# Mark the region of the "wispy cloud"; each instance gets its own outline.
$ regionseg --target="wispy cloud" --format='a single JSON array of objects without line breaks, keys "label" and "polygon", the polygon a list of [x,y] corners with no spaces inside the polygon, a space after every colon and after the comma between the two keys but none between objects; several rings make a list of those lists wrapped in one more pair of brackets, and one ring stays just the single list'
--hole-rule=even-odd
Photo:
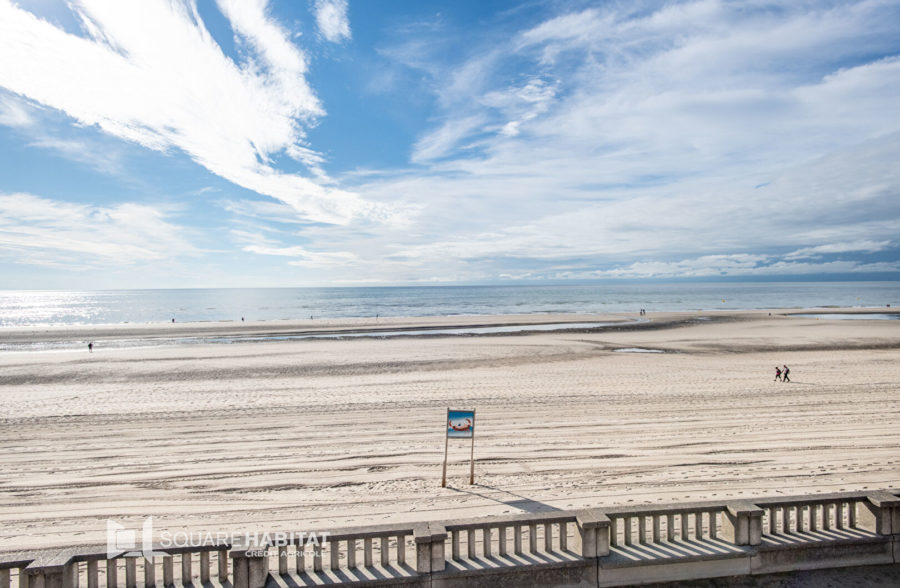
[{"label": "wispy cloud", "polygon": [[315,13],[317,25],[322,36],[327,40],[333,43],[339,43],[351,39],[351,32],[348,15],[348,4],[346,0],[315,0]]},{"label": "wispy cloud", "polygon": [[0,96],[0,125],[16,128],[22,128],[29,127],[34,124],[34,119],[26,106],[19,100],[4,96]]},{"label": "wispy cloud", "polygon": [[860,240],[861,241],[832,243],[811,247],[802,248],[792,252],[783,257],[787,260],[819,258],[825,254],[829,254],[855,252],[862,252],[871,253],[885,250],[891,245],[891,241],[887,240],[882,241]]},{"label": "wispy cloud", "polygon": [[159,260],[169,260],[184,256],[194,256],[200,253],[184,236],[184,228],[170,222],[171,211],[138,203],[123,203],[106,207],[74,204],[23,193],[0,195],[0,255],[6,262],[27,263],[75,269],[94,267],[124,266]]},{"label": "wispy cloud", "polygon": [[29,142],[27,146],[50,150],[67,159],[87,165],[103,173],[110,174],[117,174],[122,172],[121,158],[116,150],[104,149],[98,149],[96,145],[90,144],[83,140],[65,139],[43,135]]},{"label": "wispy cloud", "polygon": [[[414,95],[417,113],[396,115],[411,135],[385,137],[385,149],[405,140],[406,166],[329,173],[330,159],[345,155],[310,143],[310,129],[354,102],[323,103],[310,83],[310,59],[289,27],[275,19],[264,0],[217,0],[236,40],[228,56],[207,30],[191,0],[141,3],[141,12],[122,2],[75,0],[70,4],[84,31],[71,35],[5,0],[0,0],[0,85],[19,97],[0,99],[0,123],[21,130],[35,123],[34,106],[62,111],[78,123],[161,152],[182,151],[209,171],[272,200],[229,194],[215,200],[230,214],[234,251],[287,270],[296,265],[321,284],[790,274],[898,271],[892,260],[900,225],[900,4],[888,1],[730,3],[723,1],[596,3],[585,10],[558,3],[540,3],[463,27],[442,16],[403,24],[401,15],[392,15],[388,39],[379,44],[373,70],[389,72],[372,104],[390,102],[392,92]],[[347,2],[310,1],[321,38],[338,44],[351,39]],[[40,145],[77,159],[76,144],[67,137]],[[367,133],[367,108],[355,109],[352,133]]]},{"label": "wispy cloud", "polygon": [[[61,110],[83,125],[96,125],[107,133],[156,150],[180,149],[210,171],[241,186],[290,204],[302,217],[341,224],[372,209],[356,195],[330,186],[321,169],[322,157],[305,144],[305,128],[325,112],[305,78],[306,56],[289,39],[288,32],[266,16],[264,1],[235,2],[223,0],[219,4],[240,40],[246,42],[246,61],[239,64],[225,56],[200,19],[192,2],[146,2],[137,10],[127,3],[81,0],[70,5],[83,24],[86,37],[70,34],[5,0],[0,1],[0,85],[44,105]],[[307,165],[313,178],[279,172],[270,161],[281,152]]]},{"label": "wispy cloud", "polygon": [[[459,50],[460,61],[448,60],[449,48],[431,49],[417,29],[381,54],[427,75],[441,112],[414,145],[410,160],[419,166],[402,175],[346,177],[366,199],[421,204],[411,231],[377,230],[364,251],[405,260],[393,268],[409,277],[459,275],[460,267],[486,281],[504,275],[554,276],[574,265],[600,278],[616,275],[709,275],[824,271],[893,271],[890,266],[826,260],[794,263],[802,255],[825,254],[838,243],[892,243],[900,222],[900,101],[898,6],[892,3],[851,2],[822,6],[808,3],[740,6],[713,1],[609,6],[558,15],[520,31],[505,31]],[[503,270],[531,261],[526,272]]]}]

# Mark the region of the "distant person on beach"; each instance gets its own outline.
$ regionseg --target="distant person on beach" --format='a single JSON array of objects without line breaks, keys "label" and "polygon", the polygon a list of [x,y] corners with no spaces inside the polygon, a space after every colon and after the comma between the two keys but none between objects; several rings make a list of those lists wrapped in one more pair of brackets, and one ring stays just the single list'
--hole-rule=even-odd
[{"label": "distant person on beach", "polygon": [[88,346],[89,352],[90,353],[92,353],[93,349],[93,342],[89,342]]},{"label": "distant person on beach", "polygon": [[782,372],[780,368],[776,366],[775,371],[775,381],[781,381],[781,376]]},{"label": "distant person on beach", "polygon": [[789,376],[790,368],[789,370],[788,366],[784,365],[783,368],[784,368],[783,373],[783,382],[788,382],[790,381]]},{"label": "distant person on beach", "polygon": [[172,323],[175,323],[175,319],[174,316],[171,320]]}]

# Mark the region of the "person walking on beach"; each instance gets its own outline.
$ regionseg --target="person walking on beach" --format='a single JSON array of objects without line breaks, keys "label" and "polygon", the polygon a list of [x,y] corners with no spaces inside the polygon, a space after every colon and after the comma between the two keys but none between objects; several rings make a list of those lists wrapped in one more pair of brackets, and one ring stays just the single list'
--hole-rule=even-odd
[{"label": "person walking on beach", "polygon": [[775,371],[775,381],[781,381],[781,373],[782,373],[780,368],[776,366]]},{"label": "person walking on beach", "polygon": [[783,373],[783,382],[790,382],[789,375],[790,369],[785,365],[782,367],[784,368]]},{"label": "person walking on beach", "polygon": [[88,346],[89,352],[90,353],[92,353],[93,349],[93,342],[89,342]]}]

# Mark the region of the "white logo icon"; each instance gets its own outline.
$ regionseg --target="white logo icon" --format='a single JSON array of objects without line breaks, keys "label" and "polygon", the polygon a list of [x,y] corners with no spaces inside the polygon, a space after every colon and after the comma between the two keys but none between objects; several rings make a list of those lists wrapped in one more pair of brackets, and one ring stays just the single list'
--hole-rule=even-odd
[{"label": "white logo icon", "polygon": [[142,525],[139,543],[137,530],[127,528],[123,525],[111,519],[107,519],[107,558],[111,559],[122,556],[127,557],[142,557],[149,559],[158,555],[167,555],[162,552],[153,552],[153,526],[152,516],[146,518]]}]

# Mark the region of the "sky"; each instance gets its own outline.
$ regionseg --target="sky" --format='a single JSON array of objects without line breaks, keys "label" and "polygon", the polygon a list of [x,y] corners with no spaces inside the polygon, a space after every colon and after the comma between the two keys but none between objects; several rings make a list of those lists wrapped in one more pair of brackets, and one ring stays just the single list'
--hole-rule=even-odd
[{"label": "sky", "polygon": [[899,279],[900,260],[900,0],[826,1],[778,0],[654,2],[349,0],[0,0],[0,289],[75,289],[556,283],[568,281],[639,279]]}]

